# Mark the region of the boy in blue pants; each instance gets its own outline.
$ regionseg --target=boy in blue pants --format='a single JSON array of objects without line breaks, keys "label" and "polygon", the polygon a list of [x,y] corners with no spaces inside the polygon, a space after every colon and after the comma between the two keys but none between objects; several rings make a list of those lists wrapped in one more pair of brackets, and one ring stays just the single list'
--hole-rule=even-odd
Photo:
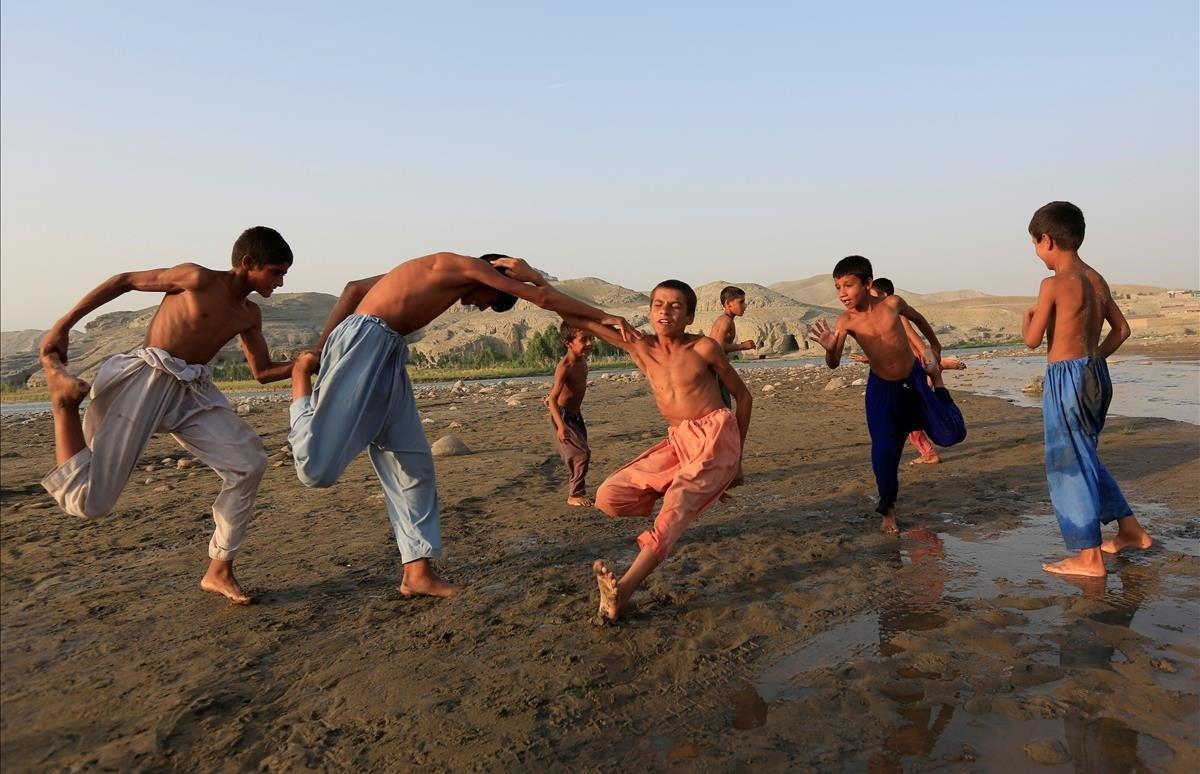
[{"label": "boy in blue pants", "polygon": [[[386,274],[349,283],[335,306],[314,351],[301,354],[295,359],[289,436],[299,480],[308,487],[331,487],[351,461],[366,448],[381,485],[404,568],[399,590],[403,595],[453,596],[458,589],[435,575],[429,560],[441,554],[439,511],[432,455],[418,415],[407,371],[408,350],[405,336],[419,330],[456,303],[482,310],[508,311],[519,298],[560,314],[568,314],[617,328],[624,339],[635,340],[640,336],[623,318],[615,317],[559,292],[522,260],[492,253],[478,258],[448,253],[437,253],[405,262]],[[320,374],[314,387],[311,380],[319,366]]]},{"label": "boy in blue pants", "polygon": [[[1080,259],[1078,252],[1086,231],[1082,210],[1069,202],[1051,202],[1036,211],[1028,227],[1037,255],[1055,275],[1042,280],[1036,304],[1025,313],[1022,329],[1025,342],[1032,349],[1048,338],[1048,354],[1043,397],[1045,462],[1052,503],[1067,548],[1079,553],[1059,562],[1042,565],[1050,573],[1102,577],[1107,573],[1101,554],[1150,547],[1153,541],[1137,521],[1114,479],[1098,458],[1098,440],[1113,393],[1106,360],[1129,336],[1130,330],[1103,277]],[[1118,533],[1113,539],[1101,541],[1101,524],[1118,521]],[[1112,329],[1101,342],[1101,329],[1106,320]]]},{"label": "boy in blue pants", "polygon": [[[838,297],[846,309],[832,330],[822,318],[813,325],[809,338],[826,349],[826,364],[832,369],[839,365],[847,334],[854,337],[868,360],[871,369],[866,392],[867,421],[872,443],[871,459],[879,493],[878,511],[882,516],[881,530],[890,534],[899,534],[895,505],[899,489],[898,468],[906,438],[913,430],[924,430],[934,443],[947,447],[963,441],[967,433],[961,413],[943,385],[940,366],[941,348],[935,333],[925,318],[897,295],[872,296],[873,269],[868,259],[851,255],[836,264],[833,274]],[[902,317],[912,322],[929,343],[924,366],[913,354]],[[926,376],[935,385],[930,389]]]}]

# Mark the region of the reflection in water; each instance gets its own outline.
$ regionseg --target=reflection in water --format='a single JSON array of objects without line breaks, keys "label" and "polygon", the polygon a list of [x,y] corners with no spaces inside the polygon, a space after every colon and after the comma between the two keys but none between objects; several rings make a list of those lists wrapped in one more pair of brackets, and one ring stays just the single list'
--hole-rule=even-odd
[{"label": "reflection in water", "polygon": [[[936,631],[962,616],[955,611],[964,598],[1006,600],[1022,611],[1021,622],[1004,628],[1025,643],[1034,662],[1053,664],[1086,680],[1087,670],[1110,670],[1124,636],[1107,627],[1135,630],[1160,646],[1193,647],[1198,627],[1190,590],[1162,574],[1153,553],[1115,559],[1114,573],[1099,579],[1045,576],[1040,570],[1041,552],[1060,541],[1052,519],[1038,519],[983,542],[968,541],[918,528],[906,532],[892,561],[891,592],[874,610],[813,637],[804,647],[764,671],[756,693],[768,702],[801,698],[808,694],[794,685],[797,676],[865,656],[886,661],[912,647],[911,633]],[[1139,732],[1114,717],[1089,717],[1088,707],[1076,707],[1060,719],[1020,719],[994,714],[970,716],[953,703],[932,702],[925,706],[927,681],[950,679],[897,661],[892,670],[899,680],[886,692],[905,721],[866,761],[871,771],[893,771],[969,749],[1017,768],[1030,765],[1022,749],[1026,742],[1037,738],[1059,740],[1069,752],[1076,772],[1126,772],[1172,761],[1174,754],[1168,744]],[[1057,604],[1074,593],[1104,604],[1066,608],[1087,610],[1083,616],[1064,612]],[[1195,554],[1195,540],[1171,538],[1176,549]],[[1181,689],[1194,693],[1194,683]]]},{"label": "reflection in water", "polygon": [[768,710],[767,704],[752,686],[746,686],[733,696],[734,710],[733,727],[738,730],[748,730],[760,727],[765,724]]}]

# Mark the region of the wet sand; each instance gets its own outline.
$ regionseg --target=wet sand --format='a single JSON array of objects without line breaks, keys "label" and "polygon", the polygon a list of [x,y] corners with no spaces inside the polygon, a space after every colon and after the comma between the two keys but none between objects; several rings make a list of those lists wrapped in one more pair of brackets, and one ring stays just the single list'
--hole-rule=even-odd
[{"label": "wet sand", "polygon": [[[743,489],[699,519],[637,598],[640,607],[622,627],[596,628],[592,559],[629,562],[641,523],[564,505],[566,482],[536,385],[419,393],[430,439],[456,432],[476,453],[438,460],[447,577],[469,587],[453,601],[405,600],[395,589],[400,566],[370,463],[361,456],[332,490],[304,490],[286,456],[286,404],[262,402],[248,418],[273,454],[238,573],[260,595],[258,605],[240,609],[199,591],[217,479],[209,469],[176,469],[182,450],[169,438],[156,438],[112,516],[86,521],[61,514],[37,484],[53,459],[48,419],[6,419],[3,424],[0,559],[0,750],[5,771],[86,768],[403,770],[421,764],[436,770],[758,769],[1015,771],[1040,763],[1049,771],[1196,770],[1200,745],[1200,517],[1200,427],[1159,419],[1112,418],[1101,443],[1103,456],[1159,545],[1146,553],[1110,560],[1107,583],[1075,583],[1041,574],[1040,561],[1063,556],[1042,472],[1040,411],[959,392],[970,436],[937,466],[903,467],[900,539],[878,534],[860,386],[824,392],[830,373],[816,367],[747,372],[756,400]],[[597,379],[584,405],[593,448],[591,487],[663,434],[644,380]]]}]

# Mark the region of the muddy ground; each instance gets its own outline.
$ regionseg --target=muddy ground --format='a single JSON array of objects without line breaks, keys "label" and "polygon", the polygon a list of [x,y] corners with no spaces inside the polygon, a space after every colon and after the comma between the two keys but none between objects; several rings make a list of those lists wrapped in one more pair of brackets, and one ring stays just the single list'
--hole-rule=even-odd
[{"label": "muddy ground", "polygon": [[[37,483],[54,461],[47,418],[5,418],[1,440],[0,748],[4,770],[114,769],[265,770],[608,770],[629,767],[684,770],[1018,770],[1039,764],[1047,771],[1197,770],[1200,739],[1200,557],[1200,427],[1154,419],[1111,419],[1101,453],[1159,543],[1145,554],[1112,560],[1106,583],[1070,583],[1041,574],[1040,561],[1062,555],[1042,470],[1040,413],[991,398],[957,395],[969,424],[968,441],[945,452],[942,466],[903,467],[901,501],[902,538],[878,533],[860,386],[825,392],[828,371],[800,367],[748,373],[757,400],[746,460],[748,484],[697,521],[638,598],[639,608],[622,627],[595,627],[594,558],[628,563],[643,524],[564,505],[566,475],[552,444],[540,386],[420,391],[429,437],[456,432],[475,453],[438,460],[447,576],[468,589],[451,601],[402,598],[395,588],[400,565],[376,482],[364,455],[332,490],[303,489],[286,455],[286,403],[261,402],[248,417],[273,455],[238,572],[259,603],[242,609],[199,591],[217,479],[208,469],[179,470],[174,461],[185,454],[169,437],[156,438],[112,516],[84,521],[60,513]],[[593,447],[591,486],[660,437],[663,429],[643,380],[598,378],[584,405]]]}]

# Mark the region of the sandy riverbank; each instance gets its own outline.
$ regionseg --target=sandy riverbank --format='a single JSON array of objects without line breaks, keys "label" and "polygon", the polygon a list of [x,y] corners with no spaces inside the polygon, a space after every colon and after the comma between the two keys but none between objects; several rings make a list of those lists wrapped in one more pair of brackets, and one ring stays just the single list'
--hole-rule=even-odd
[{"label": "sandy riverbank", "polygon": [[[211,472],[160,464],[183,453],[168,437],[155,440],[113,516],[85,522],[60,514],[37,484],[53,458],[49,420],[5,421],[2,454],[1,747],[6,771],[97,766],[119,768],[400,770],[423,763],[435,770],[647,767],[699,770],[929,766],[998,771],[1053,760],[1047,770],[1126,770],[1137,762],[1178,772],[1196,769],[1198,741],[1200,427],[1162,420],[1114,418],[1105,433],[1102,453],[1161,545],[1142,555],[1114,560],[1107,584],[1076,585],[1040,575],[1038,562],[1061,554],[1042,473],[1040,413],[996,399],[959,395],[971,434],[938,465],[903,469],[900,518],[911,530],[899,540],[877,533],[860,386],[826,392],[827,370],[798,368],[747,372],[757,398],[747,461],[748,484],[697,522],[640,597],[640,610],[621,628],[590,625],[596,601],[589,565],[597,556],[627,563],[642,525],[563,505],[565,474],[552,446],[539,386],[421,392],[429,436],[457,432],[476,453],[438,460],[447,575],[469,589],[452,601],[405,600],[394,590],[399,564],[374,476],[363,456],[332,490],[303,490],[280,449],[287,440],[285,403],[261,404],[249,417],[273,455],[239,572],[261,603],[239,609],[198,591],[217,480]],[[643,380],[598,379],[585,404],[594,449],[592,487],[663,433]]]}]

